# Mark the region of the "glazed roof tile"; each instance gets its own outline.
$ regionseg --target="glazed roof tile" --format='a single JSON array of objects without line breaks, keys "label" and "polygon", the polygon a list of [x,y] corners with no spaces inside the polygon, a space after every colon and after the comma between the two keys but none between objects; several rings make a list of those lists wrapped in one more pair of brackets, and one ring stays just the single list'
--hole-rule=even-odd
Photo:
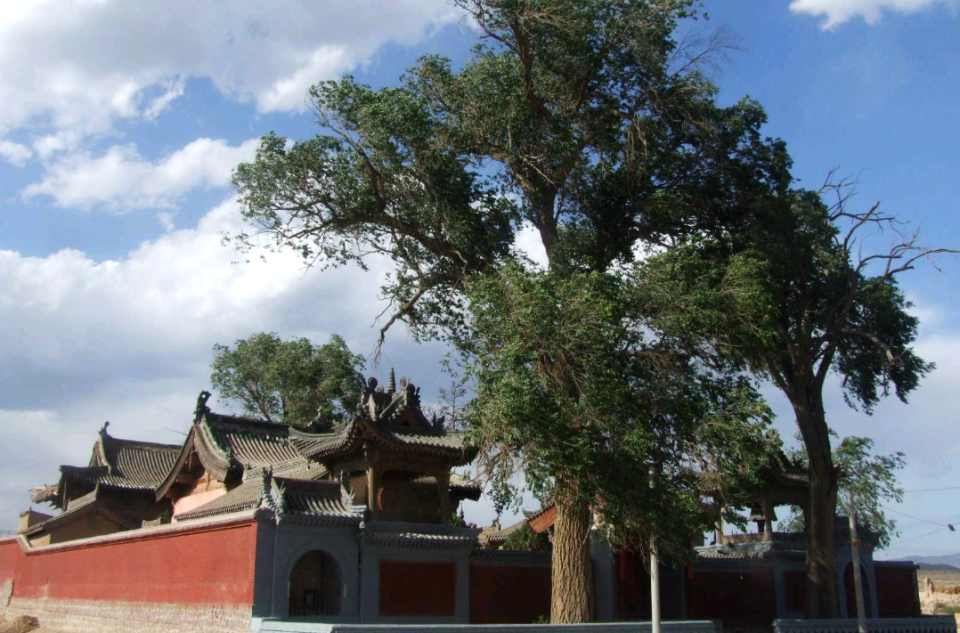
[{"label": "glazed roof tile", "polygon": [[139,527],[139,522],[130,519],[117,514],[105,507],[97,505],[98,489],[94,490],[69,502],[68,507],[59,514],[34,525],[23,532],[23,534],[30,536],[47,531],[81,516],[89,512],[96,510],[128,529]]},{"label": "glazed roof tile", "polygon": [[254,509],[260,505],[261,500],[262,484],[259,479],[250,479],[235,488],[207,503],[184,513],[175,516],[176,521],[182,521]]},{"label": "glazed roof tile", "polygon": [[479,537],[481,545],[499,545],[505,542],[509,536],[518,530],[527,523],[526,518],[506,528],[501,529],[496,525],[484,528]]},{"label": "glazed roof tile", "polygon": [[361,514],[346,502],[339,482],[316,481],[283,477],[271,477],[269,473],[262,473],[257,477],[252,477],[216,499],[176,517],[177,521],[184,521],[254,509],[262,505],[274,510],[281,518],[314,518],[318,519],[360,521]]},{"label": "glazed roof tile", "polygon": [[412,532],[363,532],[362,539],[365,544],[387,547],[398,547],[420,549],[472,549],[478,540],[475,534],[448,534]]},{"label": "glazed roof tile", "polygon": [[[107,433],[105,424],[93,449],[89,466],[81,467],[65,465],[60,468],[63,477],[96,486],[153,491],[162,483],[176,462],[181,446],[114,438]],[[48,501],[53,498],[45,486],[44,495]]]}]

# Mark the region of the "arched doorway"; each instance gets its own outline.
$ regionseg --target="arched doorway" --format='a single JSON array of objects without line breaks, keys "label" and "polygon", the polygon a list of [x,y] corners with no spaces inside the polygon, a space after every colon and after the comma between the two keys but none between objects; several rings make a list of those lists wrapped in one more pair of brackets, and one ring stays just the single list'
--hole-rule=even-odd
[{"label": "arched doorway", "polygon": [[340,609],[341,581],[338,566],[332,556],[320,550],[313,550],[303,555],[296,563],[291,572],[289,584],[289,616],[315,616],[338,615]]},{"label": "arched doorway", "polygon": [[[848,617],[853,618],[857,618],[857,612],[855,586],[853,574],[853,563],[848,563],[844,571],[844,583]],[[871,609],[869,580],[864,568],[864,564],[861,560],[860,569],[860,574],[863,593],[865,616],[872,617]]]}]

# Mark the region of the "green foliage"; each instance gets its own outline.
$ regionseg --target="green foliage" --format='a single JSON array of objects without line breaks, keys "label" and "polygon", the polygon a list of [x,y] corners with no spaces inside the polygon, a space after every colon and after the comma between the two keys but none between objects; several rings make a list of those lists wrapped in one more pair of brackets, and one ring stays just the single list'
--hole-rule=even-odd
[{"label": "green foliage", "polygon": [[[580,273],[561,276],[510,265],[474,284],[470,293],[473,334],[468,346],[479,388],[466,413],[472,440],[481,447],[480,471],[491,481],[500,501],[510,499],[515,474],[522,470],[528,484],[541,500],[561,494],[590,503],[602,519],[610,538],[620,543],[656,532],[662,550],[680,559],[689,556],[692,537],[708,523],[700,503],[701,493],[692,469],[708,460],[714,468],[733,477],[750,478],[766,460],[768,411],[749,384],[740,377],[708,371],[674,342],[637,327],[627,282],[616,274]],[[659,474],[655,490],[646,485],[648,465],[655,464]]]},{"label": "green foliage", "polygon": [[[899,534],[896,528],[896,521],[887,517],[883,510],[883,502],[902,502],[903,490],[897,480],[897,471],[902,470],[905,465],[903,452],[898,452],[888,455],[872,455],[873,440],[861,437],[845,437],[834,451],[834,461],[840,473],[839,484],[839,506],[846,508],[849,491],[853,493],[853,502],[859,524],[864,526],[876,540],[876,549],[888,547],[891,540]],[[799,508],[793,508],[792,513],[780,527],[789,531],[803,531],[804,521]],[[789,459],[802,463],[806,463],[806,453],[800,449],[788,452]]]},{"label": "green foliage", "polygon": [[[669,245],[686,236],[724,233],[750,213],[761,196],[786,191],[790,162],[782,142],[759,134],[766,117],[758,103],[746,99],[728,108],[715,105],[717,90],[699,69],[717,42],[693,50],[674,38],[678,22],[697,17],[697,4],[689,0],[614,2],[598,0],[454,0],[478,26],[481,36],[472,58],[458,71],[443,57],[425,56],[396,87],[373,89],[348,78],[315,86],[309,93],[322,130],[315,139],[292,143],[276,135],[265,136],[253,162],[239,166],[234,176],[243,216],[252,230],[231,237],[241,249],[264,245],[298,252],[308,265],[364,264],[367,254],[387,255],[397,266],[381,288],[395,309],[380,334],[401,319],[417,338],[448,339],[466,355],[478,384],[478,397],[466,415],[475,441],[482,447],[498,505],[511,503],[509,480],[520,467],[536,491],[594,505],[615,540],[656,531],[666,552],[682,558],[705,519],[692,469],[707,461],[737,477],[750,477],[752,463],[770,446],[762,432],[769,414],[749,383],[720,361],[709,365],[698,359],[689,336],[650,324],[622,271],[646,245]],[[513,247],[519,229],[534,227],[550,261],[543,275],[525,269]],[[643,485],[651,460],[660,473],[655,490]],[[584,596],[568,597],[586,614]]]},{"label": "green foliage", "polygon": [[508,536],[501,547],[502,550],[515,551],[552,552],[552,545],[547,533],[536,533],[528,524],[524,523]]},{"label": "green foliage", "polygon": [[674,250],[650,258],[637,268],[639,291],[658,327],[693,338],[701,337],[706,354],[737,362],[770,379],[792,399],[801,395],[798,380],[806,376],[819,393],[830,370],[842,376],[845,395],[851,405],[860,404],[868,413],[891,386],[902,401],[934,366],[917,357],[910,346],[916,336],[917,319],[906,312],[911,307],[889,274],[869,276],[866,268],[855,262],[825,204],[812,192],[792,191],[784,196],[758,201],[765,213],[718,240],[696,235]]},{"label": "green foliage", "polygon": [[245,413],[300,427],[326,428],[355,411],[362,390],[363,378],[359,371],[363,366],[363,358],[350,352],[343,339],[335,335],[326,344],[317,346],[305,338],[283,341],[274,333],[258,333],[236,342],[234,347],[215,345],[211,379],[213,386],[223,400],[240,405]]}]

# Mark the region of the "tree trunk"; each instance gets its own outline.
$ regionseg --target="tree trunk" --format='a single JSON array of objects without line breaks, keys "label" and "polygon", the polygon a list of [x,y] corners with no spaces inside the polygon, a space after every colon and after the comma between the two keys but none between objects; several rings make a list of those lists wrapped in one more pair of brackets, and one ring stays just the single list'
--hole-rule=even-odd
[{"label": "tree trunk", "polygon": [[829,431],[825,419],[821,390],[811,384],[796,390],[795,394],[802,394],[801,398],[792,398],[798,424],[808,457],[809,495],[804,511],[806,555],[806,617],[814,619],[830,619],[839,617],[834,537],[837,494],[837,473],[832,461]]},{"label": "tree trunk", "polygon": [[552,569],[551,624],[560,624],[588,622],[592,620],[594,601],[592,560],[590,551],[591,513],[589,506],[585,501],[576,500],[576,495],[562,494],[559,490],[555,500],[555,514]]},{"label": "tree trunk", "polygon": [[811,488],[805,515],[806,567],[806,613],[808,618],[827,619],[838,617],[838,601],[834,538],[834,519],[836,512],[837,484],[832,465],[826,473],[823,468],[814,468],[811,460],[810,474]]}]

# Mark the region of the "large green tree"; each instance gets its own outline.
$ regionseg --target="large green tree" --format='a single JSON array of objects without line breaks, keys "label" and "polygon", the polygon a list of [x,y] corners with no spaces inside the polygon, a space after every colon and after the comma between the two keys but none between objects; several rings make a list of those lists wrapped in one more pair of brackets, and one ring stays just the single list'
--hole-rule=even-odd
[{"label": "large green tree", "polygon": [[[470,285],[472,336],[467,345],[478,390],[467,411],[471,437],[480,446],[479,468],[503,500],[510,500],[510,484],[520,472],[541,501],[552,500],[556,507],[553,559],[555,594],[552,621],[574,618],[580,604],[570,596],[591,596],[590,531],[594,523],[616,546],[645,547],[653,537],[661,554],[671,560],[688,560],[695,541],[710,523],[695,470],[706,460],[730,487],[758,472],[773,448],[765,434],[770,416],[765,404],[742,376],[711,372],[675,341],[642,328],[625,279],[617,274],[595,272],[562,274],[525,269],[515,263]],[[651,489],[648,472],[653,466],[655,482]]]},{"label": "large green tree", "polygon": [[214,388],[223,400],[240,405],[243,411],[266,419],[301,427],[327,428],[355,412],[362,390],[363,378],[359,371],[363,366],[363,358],[351,352],[341,337],[334,335],[327,344],[315,345],[307,338],[295,338],[285,341],[273,333],[257,333],[235,342],[234,347],[215,345],[211,379]]},{"label": "large green tree", "polygon": [[[807,613],[809,617],[836,617],[838,608],[834,550],[834,528],[840,472],[834,460],[823,394],[828,375],[839,375],[847,402],[868,412],[891,390],[903,401],[933,367],[916,355],[912,347],[919,324],[897,283],[897,276],[944,249],[923,248],[914,235],[896,235],[892,248],[874,255],[862,255],[867,228],[898,228],[894,218],[881,214],[877,205],[862,213],[849,210],[849,183],[839,182],[818,191],[784,189],[756,198],[749,214],[715,218],[716,222],[700,224],[667,252],[654,256],[637,267],[637,286],[646,315],[662,330],[701,341],[701,358],[737,363],[772,382],[790,400],[803,446],[811,489],[804,511],[806,537]],[[820,194],[837,194],[832,207]]]},{"label": "large green tree", "polygon": [[[848,510],[848,495],[852,495],[853,506],[858,522],[867,528],[870,538],[874,539],[876,549],[888,547],[892,538],[898,535],[896,521],[884,511],[883,502],[902,502],[904,492],[897,479],[897,472],[905,466],[904,453],[898,452],[886,455],[872,455],[874,441],[869,438],[852,436],[843,438],[834,450],[833,460],[838,470],[838,503],[844,510]],[[791,514],[785,521],[782,528],[791,531],[804,531],[804,525],[802,508],[793,508]],[[799,449],[787,452],[789,459],[799,463],[806,463],[806,450]]]},{"label": "large green tree", "polygon": [[[708,218],[730,218],[748,211],[753,200],[789,178],[783,144],[760,137],[765,114],[749,100],[724,109],[714,105],[715,90],[697,67],[712,46],[695,50],[675,39],[678,21],[694,17],[692,0],[658,2],[594,0],[455,0],[479,28],[480,40],[470,61],[456,72],[444,58],[426,57],[397,86],[375,90],[348,79],[314,86],[311,95],[321,132],[315,139],[291,144],[274,134],[264,138],[254,162],[238,167],[235,176],[243,214],[252,230],[234,237],[242,247],[265,243],[299,252],[308,264],[363,263],[371,253],[391,258],[397,267],[382,289],[397,308],[380,332],[403,319],[417,338],[441,337],[461,346],[478,345],[467,294],[473,282],[501,275],[519,229],[532,226],[547,253],[549,274],[559,284],[565,276],[612,273],[630,262],[646,241],[663,242]],[[581,555],[564,549],[586,543],[591,495],[562,480],[555,496],[558,511],[556,556],[571,556],[572,565],[554,565],[553,620],[558,623],[590,619],[589,567]],[[559,404],[572,393],[567,386],[548,397]],[[499,346],[475,347],[495,359]],[[528,422],[517,418],[518,431]]]}]

